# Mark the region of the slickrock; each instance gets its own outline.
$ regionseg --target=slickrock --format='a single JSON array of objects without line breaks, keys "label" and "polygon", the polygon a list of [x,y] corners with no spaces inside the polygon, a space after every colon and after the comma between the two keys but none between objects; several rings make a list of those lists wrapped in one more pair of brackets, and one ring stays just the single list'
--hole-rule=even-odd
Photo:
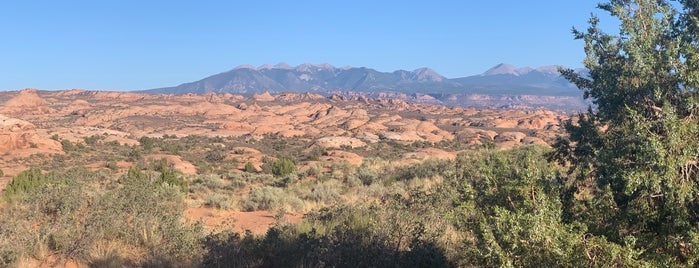
[{"label": "slickrock", "polygon": [[348,137],[324,137],[316,140],[316,145],[327,148],[336,148],[349,147],[353,148],[362,147],[366,146],[366,143],[356,138]]},{"label": "slickrock", "polygon": [[17,154],[21,151],[32,153],[46,153],[51,154],[62,153],[61,144],[54,140],[38,135],[35,125],[29,122],[20,119],[7,117],[3,115],[0,115],[0,152],[7,154],[13,153]]}]

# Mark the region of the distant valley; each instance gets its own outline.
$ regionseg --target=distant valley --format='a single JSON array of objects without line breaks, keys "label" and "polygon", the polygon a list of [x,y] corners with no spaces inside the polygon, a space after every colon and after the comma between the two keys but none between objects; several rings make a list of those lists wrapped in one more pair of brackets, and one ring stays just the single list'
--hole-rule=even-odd
[{"label": "distant valley", "polygon": [[412,71],[400,70],[392,72],[381,72],[367,67],[336,67],[329,64],[302,64],[294,67],[284,63],[274,65],[264,65],[260,66],[242,65],[231,70],[207,77],[200,80],[175,86],[141,91],[145,93],[180,94],[193,93],[197,94],[214,93],[227,93],[249,95],[267,92],[274,93],[288,92],[292,93],[309,92],[326,95],[339,94],[350,96],[362,96],[374,98],[394,98],[416,103],[485,108],[526,109],[546,109],[564,111],[584,110],[588,104],[583,100],[580,90],[560,76],[556,66],[546,66],[535,68],[526,67],[518,68],[508,64],[499,64],[479,75],[449,79],[429,68],[420,68]]}]

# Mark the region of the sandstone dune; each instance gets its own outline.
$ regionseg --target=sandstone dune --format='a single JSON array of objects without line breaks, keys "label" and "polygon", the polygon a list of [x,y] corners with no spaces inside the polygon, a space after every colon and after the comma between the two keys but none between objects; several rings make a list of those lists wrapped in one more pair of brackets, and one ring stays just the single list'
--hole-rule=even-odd
[{"label": "sandstone dune", "polygon": [[[49,134],[74,141],[97,134],[107,134],[104,139],[122,144],[136,144],[139,137],[169,135],[240,136],[247,135],[258,138],[268,135],[278,135],[291,138],[302,137],[313,140],[317,146],[332,148],[350,147],[355,148],[382,141],[393,141],[401,143],[455,141],[469,146],[492,142],[503,148],[529,144],[550,144],[560,130],[560,123],[567,116],[544,110],[495,110],[438,106],[410,103],[385,96],[375,99],[359,96],[334,95],[327,97],[311,93],[286,93],[273,95],[267,92],[249,97],[229,94],[213,94],[153,95],[125,92],[91,91],[81,90],[47,91],[28,89],[14,92],[1,92],[0,99],[6,100],[0,107],[3,122],[0,128],[0,151],[16,150],[61,153],[60,143],[48,138]],[[409,156],[419,158],[431,152],[423,152]],[[248,161],[240,156],[233,156],[239,161]],[[420,96],[428,102],[430,96]],[[338,160],[337,152],[331,159]]]},{"label": "sandstone dune", "polygon": [[0,114],[0,152],[7,154],[18,155],[28,153],[46,153],[51,154],[62,153],[61,145],[56,141],[49,138],[38,135],[35,125],[29,122],[20,119],[7,117]]}]

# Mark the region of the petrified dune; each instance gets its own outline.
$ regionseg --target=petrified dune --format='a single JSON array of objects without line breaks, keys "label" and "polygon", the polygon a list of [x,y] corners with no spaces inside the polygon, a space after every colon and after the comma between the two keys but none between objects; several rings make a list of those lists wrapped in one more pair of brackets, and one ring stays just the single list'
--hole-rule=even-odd
[{"label": "petrified dune", "polygon": [[60,143],[45,137],[38,135],[36,127],[31,123],[20,119],[7,117],[3,115],[0,115],[0,152],[4,152],[6,154],[17,154],[20,150],[48,153],[60,153],[62,152]]},{"label": "petrified dune", "polygon": [[[2,147],[23,148],[28,146],[28,142],[41,143],[31,129],[41,129],[47,132],[62,128],[87,127],[121,132],[135,140],[144,135],[155,135],[174,134],[179,135],[237,136],[248,135],[258,138],[267,135],[308,138],[325,147],[359,146],[384,140],[391,140],[406,144],[414,142],[439,142],[445,140],[455,140],[462,143],[475,145],[487,142],[502,143],[504,147],[536,143],[550,143],[558,133],[560,120],[568,119],[565,115],[543,110],[495,110],[437,106],[410,103],[394,99],[373,99],[362,96],[350,96],[336,95],[325,97],[310,93],[286,93],[274,95],[267,92],[249,97],[226,94],[151,95],[126,92],[87,91],[83,90],[47,91],[30,89],[17,92],[0,92],[0,99],[7,100],[0,110],[15,118],[23,120],[24,134],[14,133],[11,139],[6,135]],[[54,147],[56,143],[46,142],[47,147]]]}]

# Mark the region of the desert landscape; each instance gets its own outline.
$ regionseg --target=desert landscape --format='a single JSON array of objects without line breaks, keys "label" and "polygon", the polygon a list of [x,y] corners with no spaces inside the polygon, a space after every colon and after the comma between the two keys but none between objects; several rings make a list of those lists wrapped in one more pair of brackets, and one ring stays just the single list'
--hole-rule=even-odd
[{"label": "desert landscape", "polygon": [[[163,177],[171,173],[171,183],[181,186],[184,194],[183,221],[198,222],[207,232],[228,231],[262,236],[281,221],[290,224],[297,224],[310,212],[339,205],[363,204],[378,202],[392,193],[404,192],[379,177],[435,161],[455,161],[460,154],[471,154],[486,150],[504,150],[531,145],[549,146],[562,133],[560,123],[568,119],[568,115],[544,110],[511,110],[481,109],[410,103],[398,99],[304,93],[258,94],[247,96],[229,94],[175,95],[77,90],[50,91],[27,89],[19,91],[0,92],[0,171],[0,188],[8,187],[14,177],[35,170],[44,173],[69,173],[78,167],[99,174],[98,187],[110,187],[137,172]],[[440,183],[440,177],[427,176],[403,187],[427,187]]]},{"label": "desert landscape", "polygon": [[[330,162],[338,159],[329,157],[336,154],[357,165],[362,159],[381,153],[371,149],[391,143],[409,145],[419,143],[427,145],[391,157],[397,160],[420,159],[433,156],[456,155],[462,149],[489,144],[505,149],[524,144],[548,144],[560,133],[560,122],[567,119],[567,115],[544,110],[500,110],[437,106],[409,103],[394,99],[375,99],[335,95],[328,97],[310,93],[256,94],[250,97],[229,94],[183,95],[155,95],[124,92],[88,91],[82,90],[51,91],[27,90],[0,93],[2,124],[0,135],[3,153],[1,161],[5,180],[34,163],[28,162],[32,155],[66,155],[61,142],[81,143],[96,135],[102,143],[113,143],[125,146],[137,145],[142,137],[152,138],[197,136],[233,139],[240,145],[226,153],[225,159],[235,159],[241,166],[250,161],[258,167],[262,158],[273,157],[276,152],[265,150],[250,140],[261,140],[267,137],[277,137],[305,144],[304,151],[311,151],[317,148],[334,151],[325,155]],[[160,152],[146,157],[165,158],[173,162],[178,170],[187,174],[196,174],[198,169],[176,155]],[[84,162],[89,166],[99,166],[97,162]],[[246,152],[237,156],[233,150],[241,150]],[[458,144],[458,146],[441,146],[437,144]]]},{"label": "desert landscape", "polygon": [[450,1],[418,5],[383,1],[213,1],[93,1],[88,3],[69,1],[7,1],[1,10],[2,33],[0,75],[0,267],[352,267],[699,267],[699,1],[633,0],[592,4],[581,1]]},{"label": "desert landscape", "polygon": [[[164,159],[178,171],[188,175],[205,174],[210,171],[235,173],[244,171],[246,164],[251,163],[257,171],[262,171],[263,160],[293,156],[299,170],[305,170],[316,164],[326,168],[344,162],[357,166],[366,158],[378,157],[396,164],[408,164],[427,159],[438,158],[453,159],[461,152],[487,145],[506,150],[521,145],[551,143],[560,132],[560,122],[567,119],[567,115],[543,110],[494,110],[414,104],[395,99],[374,99],[357,96],[350,97],[338,95],[326,97],[312,93],[258,94],[248,97],[230,94],[172,95],[78,90],[48,91],[27,89],[19,91],[0,92],[0,148],[0,168],[4,173],[0,185],[4,185],[21,171],[60,158],[63,168],[82,166],[98,171],[114,163],[116,175],[141,161]],[[175,152],[160,148],[145,150],[142,142],[150,138],[176,143],[183,137],[201,137],[203,143],[211,139],[226,140],[217,144],[196,144],[202,149],[195,152]],[[220,146],[220,160],[229,170],[210,167],[212,163],[198,163],[214,150],[213,146]],[[97,143],[116,147],[108,150],[73,152],[65,145],[88,147]],[[271,221],[254,226],[239,223],[239,227],[264,232]],[[136,158],[120,154],[119,150],[136,150],[140,155]],[[288,143],[279,149],[270,143]]]}]

